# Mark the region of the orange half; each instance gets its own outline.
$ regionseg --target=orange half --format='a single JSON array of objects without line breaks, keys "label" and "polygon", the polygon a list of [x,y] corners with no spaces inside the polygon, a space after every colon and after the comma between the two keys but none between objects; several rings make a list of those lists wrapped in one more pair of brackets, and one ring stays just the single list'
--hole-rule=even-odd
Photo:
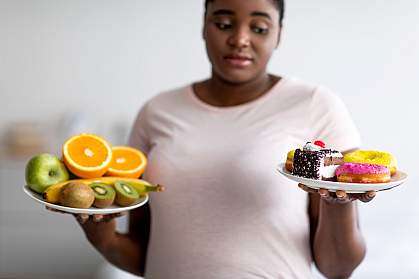
[{"label": "orange half", "polygon": [[113,176],[135,178],[139,178],[144,171],[147,164],[147,160],[145,155],[141,151],[137,149],[125,146],[116,146],[112,148],[113,158],[108,170],[106,174],[108,176]]},{"label": "orange half", "polygon": [[67,167],[72,173],[81,178],[94,178],[103,176],[106,172],[112,160],[112,150],[110,144],[105,140],[97,135],[84,133],[84,134],[77,135],[70,138],[65,142],[62,149],[64,162]]}]

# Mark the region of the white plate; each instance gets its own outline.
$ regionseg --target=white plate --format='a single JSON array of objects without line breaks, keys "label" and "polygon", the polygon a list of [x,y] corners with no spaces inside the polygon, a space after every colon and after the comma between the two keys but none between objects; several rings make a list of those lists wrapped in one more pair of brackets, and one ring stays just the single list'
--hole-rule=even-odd
[{"label": "white plate", "polygon": [[397,171],[396,174],[391,177],[391,181],[387,183],[351,183],[335,182],[319,180],[311,179],[306,178],[293,175],[285,169],[285,163],[281,163],[277,168],[277,171],[288,178],[296,182],[304,184],[309,187],[314,189],[318,189],[323,188],[333,192],[337,190],[343,190],[349,193],[363,193],[369,191],[381,191],[390,189],[399,186],[407,180],[408,175],[401,171]]},{"label": "white plate", "polygon": [[101,214],[103,215],[123,212],[135,209],[145,204],[149,200],[148,194],[142,197],[134,204],[129,206],[123,207],[113,205],[109,207],[105,208],[96,208],[92,207],[87,209],[75,208],[68,207],[55,204],[45,201],[41,195],[32,191],[28,186],[24,186],[23,191],[30,197],[36,201],[49,207],[55,209],[70,213],[81,214],[81,213],[90,215],[95,214]]}]

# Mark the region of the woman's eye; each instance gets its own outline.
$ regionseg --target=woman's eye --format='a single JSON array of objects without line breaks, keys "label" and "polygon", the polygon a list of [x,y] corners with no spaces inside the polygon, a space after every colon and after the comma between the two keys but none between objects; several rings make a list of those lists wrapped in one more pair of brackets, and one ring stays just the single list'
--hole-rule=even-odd
[{"label": "woman's eye", "polygon": [[232,25],[233,24],[225,23],[215,23],[215,24],[218,28],[218,29],[222,30],[226,30],[231,29]]},{"label": "woman's eye", "polygon": [[264,28],[258,27],[254,26],[256,27],[252,27],[253,32],[257,33],[258,34],[266,34],[270,31],[269,30],[268,28]]}]

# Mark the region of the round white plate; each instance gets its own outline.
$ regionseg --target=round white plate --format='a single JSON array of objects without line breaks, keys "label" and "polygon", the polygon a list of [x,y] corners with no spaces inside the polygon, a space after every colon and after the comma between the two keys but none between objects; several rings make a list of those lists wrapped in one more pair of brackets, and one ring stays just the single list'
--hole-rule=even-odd
[{"label": "round white plate", "polygon": [[101,214],[103,215],[123,212],[135,209],[145,204],[149,200],[148,194],[142,197],[134,204],[126,207],[122,207],[115,205],[105,208],[96,208],[92,207],[87,209],[75,208],[68,207],[46,202],[41,195],[32,191],[28,186],[24,186],[23,191],[30,197],[36,201],[47,206],[51,208],[70,213],[81,214],[90,214],[88,215],[97,214]]},{"label": "round white plate", "polygon": [[285,167],[285,163],[281,163],[277,168],[277,171],[288,178],[296,182],[301,183],[309,187],[314,189],[318,189],[323,188],[333,192],[337,190],[343,190],[349,193],[363,193],[369,191],[381,191],[390,189],[399,186],[407,180],[408,175],[401,171],[397,171],[396,174],[391,177],[391,181],[387,183],[349,183],[335,182],[319,180],[312,179],[296,176],[287,171]]}]

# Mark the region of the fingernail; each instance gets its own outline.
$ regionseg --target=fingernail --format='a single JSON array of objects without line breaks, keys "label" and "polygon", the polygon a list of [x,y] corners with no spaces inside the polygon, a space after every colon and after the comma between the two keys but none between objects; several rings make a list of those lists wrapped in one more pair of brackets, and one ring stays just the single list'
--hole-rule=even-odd
[{"label": "fingernail", "polygon": [[80,224],[82,224],[86,223],[87,219],[88,218],[85,218],[79,215],[78,217],[77,215],[77,220],[78,220]]}]

